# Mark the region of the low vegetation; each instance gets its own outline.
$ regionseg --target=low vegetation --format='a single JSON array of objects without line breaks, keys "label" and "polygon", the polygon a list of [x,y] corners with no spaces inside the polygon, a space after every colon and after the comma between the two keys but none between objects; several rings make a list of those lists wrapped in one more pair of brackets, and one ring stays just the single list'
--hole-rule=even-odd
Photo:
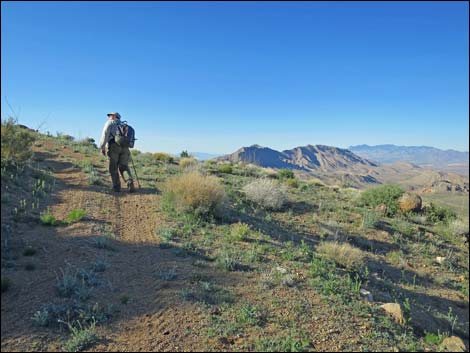
[{"label": "low vegetation", "polygon": [[180,167],[184,169],[186,168],[193,167],[197,165],[197,161],[195,158],[189,157],[183,157],[185,158],[181,158],[179,162]]},{"label": "low vegetation", "polygon": [[[110,180],[100,176],[106,169],[106,163],[91,141],[76,141],[66,136],[52,137],[25,130],[34,135],[33,155],[20,164],[24,167],[2,167],[2,321],[2,350],[106,350],[109,344],[122,350],[131,345],[140,350],[300,351],[325,350],[348,351],[437,351],[448,336],[468,337],[468,247],[465,243],[468,226],[468,215],[451,211],[449,205],[423,196],[422,211],[400,211],[401,189],[390,184],[364,191],[351,188],[327,186],[317,179],[305,180],[301,174],[266,169],[241,163],[199,162],[192,160],[189,167],[183,168],[165,155],[131,151],[144,191],[136,196],[108,194],[100,185],[89,186],[87,180],[93,175],[109,186]],[[404,319],[398,323],[379,306],[383,303],[397,303],[401,309]],[[29,331],[32,324],[38,328],[34,335],[25,335],[18,344],[16,326]],[[70,174],[81,183],[68,188]],[[59,193],[54,188],[54,179],[58,177]],[[115,331],[122,324],[131,330]],[[55,170],[47,171],[47,165],[54,165]]]},{"label": "low vegetation", "polygon": [[225,194],[224,189],[217,178],[213,176],[205,176],[197,172],[189,172],[172,177],[167,180],[163,188],[164,192],[163,201],[168,207],[182,213],[190,213],[198,217],[216,216],[222,205]]},{"label": "low vegetation", "polygon": [[17,125],[17,122],[12,117],[7,120],[1,122],[1,164],[2,168],[14,165],[22,164],[29,160],[32,156],[32,146],[36,139],[34,135],[28,130]]},{"label": "low vegetation", "polygon": [[262,208],[270,210],[280,210],[286,205],[287,201],[287,193],[279,186],[273,181],[268,179],[261,179],[250,183],[243,187],[242,191],[244,192],[246,198],[250,201]]},{"label": "low vegetation", "polygon": [[354,269],[359,269],[360,267],[365,265],[365,254],[359,249],[354,247],[347,243],[327,242],[322,242],[317,248],[317,252],[325,258],[333,261],[340,266],[349,270]]},{"label": "low vegetation", "polygon": [[360,197],[359,202],[362,205],[370,207],[375,208],[381,205],[385,205],[386,209],[385,214],[389,216],[395,215],[399,210],[399,205],[398,201],[405,191],[398,186],[394,185],[384,185],[377,187],[371,188],[363,192]]}]

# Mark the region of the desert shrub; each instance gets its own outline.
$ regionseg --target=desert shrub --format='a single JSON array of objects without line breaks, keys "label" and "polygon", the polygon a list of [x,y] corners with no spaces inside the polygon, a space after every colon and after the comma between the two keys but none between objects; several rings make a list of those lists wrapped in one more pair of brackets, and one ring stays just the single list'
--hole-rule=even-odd
[{"label": "desert shrub", "polygon": [[310,342],[306,334],[301,334],[294,332],[287,335],[272,337],[264,337],[260,338],[260,340],[256,342],[255,347],[255,352],[304,352],[311,351],[312,347]]},{"label": "desert shrub", "polygon": [[366,229],[370,228],[372,229],[376,227],[379,223],[380,219],[380,214],[374,211],[365,211],[363,214],[362,229]]},{"label": "desert shrub", "polygon": [[166,163],[173,163],[174,161],[174,157],[166,153],[153,153],[153,158],[158,161],[160,161]]},{"label": "desert shrub", "polygon": [[265,320],[266,315],[263,309],[258,306],[246,303],[248,304],[242,304],[236,314],[236,321],[242,324],[247,324],[253,326],[261,326]]},{"label": "desert shrub", "polygon": [[469,232],[469,224],[462,221],[463,220],[457,219],[453,219],[455,220],[450,221],[449,225],[449,229],[450,229],[452,235],[457,236],[462,235]]},{"label": "desert shrub", "polygon": [[362,193],[358,201],[360,205],[367,206],[375,208],[383,204],[386,206],[386,215],[391,216],[396,214],[399,209],[398,199],[403,195],[404,191],[399,186],[393,185],[382,185],[384,186],[375,187],[365,191]]},{"label": "desert shrub", "polygon": [[396,267],[401,268],[405,268],[407,264],[406,259],[404,253],[400,250],[394,250],[396,251],[391,251],[387,253],[386,258],[390,263]]},{"label": "desert shrub", "polygon": [[222,205],[223,200],[225,196],[225,192],[223,187],[215,176],[205,176],[195,171],[175,176],[169,178],[163,186],[164,193],[163,197],[165,203],[169,204],[176,212],[190,213],[198,217],[204,217],[212,215],[216,215]]},{"label": "desert shrub", "polygon": [[277,179],[279,178],[278,173],[275,169],[269,168],[261,168],[259,169],[261,176],[271,179]]},{"label": "desert shrub", "polygon": [[49,225],[54,226],[59,224],[59,221],[54,217],[50,211],[48,211],[46,212],[41,214],[40,216],[40,220],[43,225]]},{"label": "desert shrub", "polygon": [[354,269],[359,269],[363,265],[366,258],[363,252],[359,249],[352,246],[347,243],[329,242],[322,242],[317,248],[317,252],[327,259],[333,261],[340,266],[349,270]]},{"label": "desert shrub", "polygon": [[290,178],[286,180],[286,184],[290,187],[293,188],[297,188],[299,187],[299,183],[297,179],[291,178]]},{"label": "desert shrub", "polygon": [[251,183],[247,185],[242,189],[247,199],[265,209],[279,210],[286,204],[287,200],[287,196],[285,191],[278,186],[272,181],[267,179],[261,179]]},{"label": "desert shrub", "polygon": [[70,135],[62,133],[63,132],[57,132],[56,134],[57,138],[61,139],[62,140],[68,141],[69,142],[74,141],[74,137]]},{"label": "desert shrub", "polygon": [[89,327],[83,327],[81,323],[77,322],[76,324],[68,324],[69,329],[71,334],[70,338],[66,342],[64,348],[69,352],[76,352],[80,351],[89,347],[98,340],[98,336],[96,330],[95,322],[92,322]]},{"label": "desert shrub", "polygon": [[294,179],[295,177],[293,171],[289,169],[281,169],[280,171],[279,169],[278,175],[279,179]]},{"label": "desert shrub", "polygon": [[40,309],[35,312],[32,318],[33,323],[38,326],[45,327],[62,327],[70,322],[79,323],[83,325],[89,325],[95,323],[105,323],[109,321],[113,311],[113,305],[109,304],[105,307],[102,306],[97,303],[87,303],[76,301],[73,301],[60,304],[53,304],[51,303],[42,305]]},{"label": "desert shrub", "polygon": [[183,168],[183,169],[188,167],[197,165],[197,161],[195,158],[189,157],[181,158],[180,162],[179,163],[180,167]]},{"label": "desert shrub", "polygon": [[75,209],[71,211],[70,211],[65,220],[65,223],[70,224],[77,222],[84,218],[86,215],[86,211],[82,209]]},{"label": "desert shrub", "polygon": [[13,118],[10,118],[6,121],[1,121],[1,165],[2,167],[14,164],[20,164],[25,162],[30,159],[33,153],[31,149],[36,137],[28,130],[18,126]]},{"label": "desert shrub", "polygon": [[91,147],[96,150],[97,146],[94,139],[90,137],[85,137],[87,138],[82,139],[78,141],[77,140],[77,145],[79,145],[87,147]]},{"label": "desert shrub", "polygon": [[451,221],[457,218],[457,217],[456,213],[449,209],[445,207],[434,205],[436,204],[432,203],[427,207],[425,209],[425,213],[428,221],[432,223],[443,223],[447,224]]},{"label": "desert shrub", "polygon": [[237,223],[231,225],[230,238],[231,239],[239,241],[243,241],[246,240],[251,232],[250,226],[244,223]]},{"label": "desert shrub", "polygon": [[219,255],[216,260],[216,266],[226,271],[235,271],[239,270],[243,268],[243,258],[242,253],[238,250],[230,248],[224,248]]},{"label": "desert shrub", "polygon": [[231,174],[233,171],[233,167],[230,165],[222,165],[218,167],[218,171],[222,173],[224,173]]}]

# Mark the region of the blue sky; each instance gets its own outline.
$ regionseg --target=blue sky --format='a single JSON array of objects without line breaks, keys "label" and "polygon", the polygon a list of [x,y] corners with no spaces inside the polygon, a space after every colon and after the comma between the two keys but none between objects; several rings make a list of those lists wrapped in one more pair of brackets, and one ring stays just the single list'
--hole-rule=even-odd
[{"label": "blue sky", "polygon": [[79,137],[91,136],[98,139],[108,111],[117,111],[134,126],[138,139],[136,148],[146,151],[179,152],[184,149],[216,153],[227,153],[254,143],[280,150],[308,144],[322,144],[344,147],[357,144],[373,144],[424,145],[461,150],[469,150],[469,37],[469,14],[468,2],[272,2],[171,2],[167,3],[137,2],[2,2],[1,27],[1,119],[13,114],[7,102],[19,116],[19,122],[36,128],[42,123],[41,131],[63,132]]}]

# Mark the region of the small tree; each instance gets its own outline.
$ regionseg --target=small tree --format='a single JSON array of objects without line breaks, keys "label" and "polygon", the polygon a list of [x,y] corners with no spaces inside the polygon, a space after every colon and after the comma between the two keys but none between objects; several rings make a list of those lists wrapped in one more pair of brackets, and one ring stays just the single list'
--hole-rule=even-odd
[{"label": "small tree", "polygon": [[183,150],[180,154],[180,157],[183,158],[188,158],[192,156],[188,153],[188,151],[187,150]]}]

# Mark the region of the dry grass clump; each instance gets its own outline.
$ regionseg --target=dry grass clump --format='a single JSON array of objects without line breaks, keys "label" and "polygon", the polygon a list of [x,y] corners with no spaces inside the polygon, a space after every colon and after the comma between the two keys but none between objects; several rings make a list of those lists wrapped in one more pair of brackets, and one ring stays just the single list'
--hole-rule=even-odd
[{"label": "dry grass clump", "polygon": [[333,261],[340,266],[347,269],[357,269],[363,265],[366,257],[364,253],[359,249],[352,246],[347,243],[329,242],[322,242],[317,248],[317,252],[326,258]]},{"label": "dry grass clump", "polygon": [[174,161],[174,157],[166,153],[159,152],[157,153],[153,153],[152,156],[155,160],[160,161],[164,163],[173,163]]},{"label": "dry grass clump", "polygon": [[195,158],[189,157],[183,157],[185,158],[181,158],[179,162],[180,167],[183,169],[197,165],[197,161]]},{"label": "dry grass clump", "polygon": [[247,185],[242,189],[247,199],[260,206],[266,209],[276,210],[280,210],[286,203],[288,199],[287,198],[286,192],[277,185],[271,180],[265,179],[261,179],[251,183]]},{"label": "dry grass clump", "polygon": [[196,171],[186,173],[169,178],[163,186],[165,202],[170,203],[175,210],[179,212],[185,212],[192,213],[197,216],[215,215],[220,208],[224,199],[225,195],[224,187],[220,183],[217,177],[211,176],[206,176]]}]

